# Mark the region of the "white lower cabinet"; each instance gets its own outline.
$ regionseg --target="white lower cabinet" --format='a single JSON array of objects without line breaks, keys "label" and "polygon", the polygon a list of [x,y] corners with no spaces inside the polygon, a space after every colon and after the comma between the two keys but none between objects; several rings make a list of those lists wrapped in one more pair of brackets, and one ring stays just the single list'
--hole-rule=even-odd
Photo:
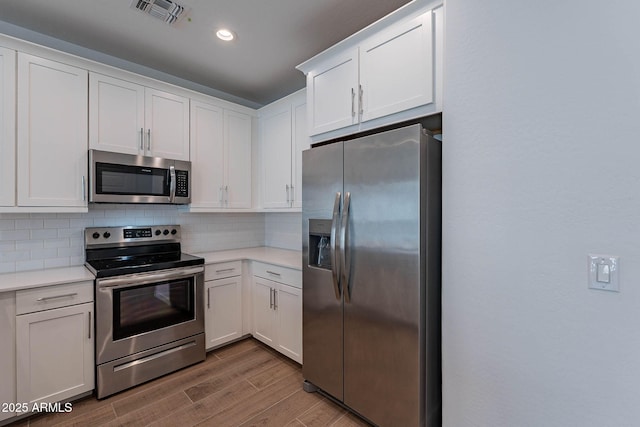
[{"label": "white lower cabinet", "polygon": [[16,402],[28,403],[30,407],[35,403],[53,403],[74,397],[94,389],[94,327],[93,323],[94,305],[92,301],[93,289],[93,282],[83,282],[75,284],[52,286],[16,292]]},{"label": "white lower cabinet", "polygon": [[243,335],[242,330],[242,276],[241,261],[213,264],[205,266],[205,333],[207,350],[214,348],[239,338]]},{"label": "white lower cabinet", "polygon": [[253,336],[264,343],[297,362],[302,364],[302,304],[301,271],[261,263],[253,262],[253,287],[252,294],[253,316]]},{"label": "white lower cabinet", "polygon": [[[0,376],[1,381],[0,390],[0,404],[5,404],[9,405],[18,402],[16,399],[16,380],[15,328],[15,292],[5,292],[0,294],[0,343]],[[0,423],[4,420],[11,418],[16,415],[14,406],[5,408],[0,408]]]}]

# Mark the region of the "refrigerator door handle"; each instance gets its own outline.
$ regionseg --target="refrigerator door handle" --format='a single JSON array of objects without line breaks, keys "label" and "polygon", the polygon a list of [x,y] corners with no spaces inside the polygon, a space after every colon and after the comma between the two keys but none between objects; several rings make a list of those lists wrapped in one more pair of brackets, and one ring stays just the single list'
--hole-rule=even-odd
[{"label": "refrigerator door handle", "polygon": [[340,301],[341,295],[341,291],[339,281],[340,270],[338,260],[337,234],[337,229],[340,218],[340,211],[341,193],[337,191],[335,198],[333,210],[330,237],[331,268],[333,283],[336,299]]},{"label": "refrigerator door handle", "polygon": [[340,242],[341,260],[342,280],[342,284],[344,291],[345,302],[349,303],[351,298],[351,289],[349,280],[350,272],[350,268],[347,255],[348,237],[348,226],[350,203],[351,196],[349,191],[345,193],[344,205],[342,213],[342,222],[340,230]]}]

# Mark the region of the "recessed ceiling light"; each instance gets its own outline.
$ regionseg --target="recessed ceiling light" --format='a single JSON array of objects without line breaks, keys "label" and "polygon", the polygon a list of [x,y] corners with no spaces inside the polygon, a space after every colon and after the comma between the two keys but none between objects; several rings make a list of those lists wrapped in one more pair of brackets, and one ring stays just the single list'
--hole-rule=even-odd
[{"label": "recessed ceiling light", "polygon": [[233,32],[227,29],[221,29],[216,32],[216,36],[220,39],[224,41],[229,41],[233,40],[235,36]]}]

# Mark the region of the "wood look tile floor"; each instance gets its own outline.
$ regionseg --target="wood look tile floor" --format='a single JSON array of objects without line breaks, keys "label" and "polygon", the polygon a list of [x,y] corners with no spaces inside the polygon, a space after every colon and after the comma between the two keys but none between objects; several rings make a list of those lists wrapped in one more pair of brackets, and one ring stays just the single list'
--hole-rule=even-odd
[{"label": "wood look tile floor", "polygon": [[305,426],[362,427],[370,425],[317,393],[306,393],[302,388],[301,366],[250,338],[208,353],[206,361],[98,401],[94,396],[74,402],[72,412],[36,415],[9,425],[12,427],[65,426],[165,426],[169,427],[214,426],[277,426],[298,427]]}]

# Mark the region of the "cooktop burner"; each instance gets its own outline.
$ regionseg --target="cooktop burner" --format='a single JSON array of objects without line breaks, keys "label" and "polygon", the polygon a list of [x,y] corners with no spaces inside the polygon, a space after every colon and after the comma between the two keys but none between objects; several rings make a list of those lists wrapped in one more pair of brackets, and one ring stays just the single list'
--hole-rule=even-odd
[{"label": "cooktop burner", "polygon": [[204,259],[181,252],[180,237],[180,226],[173,225],[171,226],[127,227],[112,227],[90,228],[85,229],[86,267],[98,278],[177,268],[204,264]]}]

